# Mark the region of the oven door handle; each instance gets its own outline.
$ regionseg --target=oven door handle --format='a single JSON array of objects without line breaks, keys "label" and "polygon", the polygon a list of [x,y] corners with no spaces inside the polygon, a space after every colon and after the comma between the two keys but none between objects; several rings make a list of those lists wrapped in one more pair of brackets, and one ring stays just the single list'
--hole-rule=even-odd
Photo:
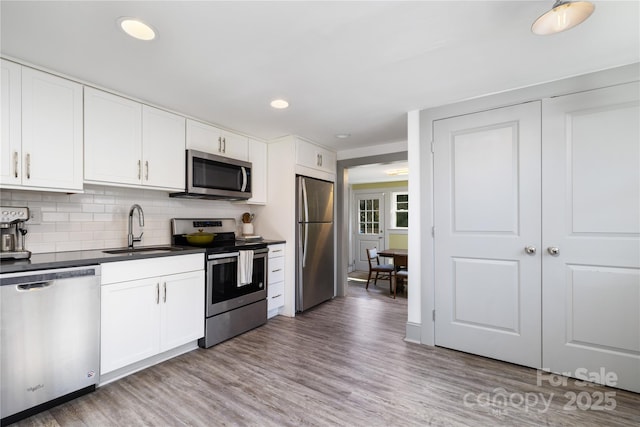
[{"label": "oven door handle", "polygon": [[232,252],[230,253],[224,253],[208,255],[207,259],[210,260],[225,258],[235,257],[239,257],[239,252]]}]

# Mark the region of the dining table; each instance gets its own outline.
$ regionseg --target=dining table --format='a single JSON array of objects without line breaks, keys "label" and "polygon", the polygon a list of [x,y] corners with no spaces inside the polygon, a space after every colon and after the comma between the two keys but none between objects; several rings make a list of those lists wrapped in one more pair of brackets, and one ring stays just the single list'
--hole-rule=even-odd
[{"label": "dining table", "polygon": [[[407,271],[408,263],[408,249],[396,248],[390,248],[378,251],[378,255],[389,258],[393,258],[395,266],[395,271],[403,270]],[[398,281],[398,277],[395,273],[392,276],[392,283],[391,283],[393,290],[392,289],[394,300],[396,296],[396,291],[399,284],[401,288],[405,287],[403,281]]]},{"label": "dining table", "polygon": [[392,258],[395,256],[407,256],[408,254],[408,249],[394,248],[390,248],[378,251],[378,255],[380,256]]}]

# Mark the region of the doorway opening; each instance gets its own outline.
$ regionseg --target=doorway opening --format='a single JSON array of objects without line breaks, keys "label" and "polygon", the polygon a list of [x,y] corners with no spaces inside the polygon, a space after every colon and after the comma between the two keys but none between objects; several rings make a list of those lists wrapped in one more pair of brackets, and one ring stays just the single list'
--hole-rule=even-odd
[{"label": "doorway opening", "polygon": [[[407,249],[408,221],[408,197],[407,152],[390,154],[338,161],[337,191],[338,195],[337,211],[338,230],[338,295],[347,295],[349,286],[361,286],[364,290],[369,268],[365,249],[374,247],[380,250],[392,247]],[[373,286],[373,279],[368,287],[374,291],[390,295],[390,284],[388,279],[378,280],[377,286]],[[392,263],[391,259],[380,258],[380,263]],[[406,293],[401,292],[397,294],[405,297]],[[398,205],[398,200],[404,201]]]}]

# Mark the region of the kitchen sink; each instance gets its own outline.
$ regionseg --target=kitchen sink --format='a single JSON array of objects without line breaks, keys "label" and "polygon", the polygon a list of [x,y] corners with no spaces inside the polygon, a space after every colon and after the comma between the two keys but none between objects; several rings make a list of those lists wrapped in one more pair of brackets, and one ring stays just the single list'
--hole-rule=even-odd
[{"label": "kitchen sink", "polygon": [[183,250],[182,248],[166,246],[148,246],[146,247],[139,247],[108,250],[103,251],[104,253],[111,254],[128,254],[132,255],[138,253],[146,253],[159,252],[157,253],[179,251]]}]

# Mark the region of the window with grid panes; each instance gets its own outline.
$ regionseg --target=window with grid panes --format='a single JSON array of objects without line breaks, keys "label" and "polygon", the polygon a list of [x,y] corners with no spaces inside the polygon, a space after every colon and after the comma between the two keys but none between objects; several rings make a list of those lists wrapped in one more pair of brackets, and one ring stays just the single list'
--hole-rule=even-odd
[{"label": "window with grid panes", "polygon": [[409,208],[408,192],[393,192],[392,195],[392,202],[391,213],[392,221],[391,223],[393,228],[408,228],[408,206]]},{"label": "window with grid panes", "polygon": [[360,200],[359,209],[359,223],[358,227],[360,234],[378,234],[380,231],[380,214],[379,210],[380,208],[378,199],[366,199]]}]

